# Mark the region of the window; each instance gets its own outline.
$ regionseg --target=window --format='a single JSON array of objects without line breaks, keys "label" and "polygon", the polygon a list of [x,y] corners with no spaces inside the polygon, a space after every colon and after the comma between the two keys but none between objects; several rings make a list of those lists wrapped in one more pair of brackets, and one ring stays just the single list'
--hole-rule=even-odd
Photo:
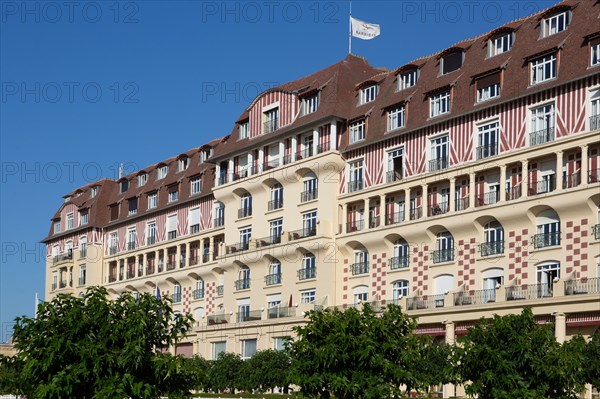
[{"label": "window", "polygon": [[372,85],[361,89],[360,94],[360,100],[359,105],[365,104],[371,102],[375,100],[378,92],[378,85]]},{"label": "window", "polygon": [[600,129],[600,90],[596,90],[591,96],[591,109],[590,124],[589,131]]},{"label": "window", "polygon": [[543,24],[543,37],[547,37],[561,32],[567,29],[567,27],[570,23],[570,11],[567,11],[554,15],[548,18],[544,19]]},{"label": "window", "polygon": [[147,183],[148,179],[148,175],[147,173],[143,173],[138,176],[138,187],[144,186]]},{"label": "window", "polygon": [[349,181],[348,192],[352,192],[360,190],[363,188],[363,160],[361,159],[356,161],[350,162],[349,167]]},{"label": "window", "polygon": [[81,286],[86,284],[86,265],[82,264],[84,265],[80,265],[79,270],[79,278],[78,285]]},{"label": "window", "polygon": [[200,161],[201,163],[206,161],[213,153],[213,149],[211,148],[206,148],[200,151]]},{"label": "window", "polygon": [[430,117],[436,117],[443,114],[450,112],[450,91],[446,91],[436,94],[430,96]]},{"label": "window", "polygon": [[316,94],[309,96],[302,99],[302,113],[303,115],[307,115],[316,112],[317,109],[319,104],[319,94]]},{"label": "window", "polygon": [[240,242],[241,248],[239,249],[248,249],[248,246],[252,235],[252,231],[251,227],[248,227],[240,229]]},{"label": "window", "polygon": [[504,233],[502,225],[496,221],[488,223],[484,226],[484,243],[480,246],[480,250],[481,256],[487,256],[500,254],[504,253]]},{"label": "window", "polygon": [[74,227],[74,212],[73,214],[72,212],[67,214],[67,229],[73,229]]},{"label": "window", "polygon": [[560,264],[552,262],[553,263],[547,263],[537,266],[537,270],[536,277],[538,286],[537,293],[537,297],[549,297],[553,296],[553,283],[555,278],[560,278]]},{"label": "window", "polygon": [[304,304],[310,303],[314,303],[316,298],[316,290],[312,289],[310,290],[305,290],[300,292],[300,302]]},{"label": "window", "polygon": [[308,236],[312,236],[316,235],[317,221],[318,223],[317,216],[317,211],[313,210],[302,214],[303,232],[304,237]]},{"label": "window", "polygon": [[128,214],[129,216],[137,214],[138,208],[138,200],[136,196],[135,198],[128,199]]},{"label": "window", "polygon": [[349,130],[350,130],[349,143],[349,144],[353,144],[354,143],[365,139],[365,119],[358,121],[351,124]]},{"label": "window", "polygon": [[281,236],[283,232],[283,219],[280,219],[282,218],[271,221],[270,222],[270,237],[271,243],[277,243],[281,242]]},{"label": "window", "polygon": [[403,176],[404,156],[404,148],[399,148],[388,152],[387,156],[388,160],[388,166],[387,177],[386,179],[388,183],[390,182],[402,180]]},{"label": "window", "polygon": [[173,215],[169,215],[167,218],[167,239],[171,240],[176,238],[177,236],[177,215],[175,214]]},{"label": "window", "polygon": [[399,86],[399,90],[401,90],[409,88],[415,86],[418,79],[418,70],[416,69],[414,70],[408,71],[400,75],[398,81]]},{"label": "window", "polygon": [[197,177],[192,179],[191,180],[190,184],[191,188],[191,195],[199,194],[201,191],[201,178],[199,177]]},{"label": "window", "polygon": [[409,282],[406,280],[400,280],[392,283],[393,301],[396,302],[402,298],[403,297],[407,297],[409,294]]},{"label": "window", "polygon": [[197,278],[195,284],[195,289],[193,292],[193,299],[195,299],[195,300],[204,298],[204,280],[201,278]]},{"label": "window", "polygon": [[189,230],[190,234],[195,234],[199,232],[200,230],[200,207],[195,207],[197,208],[193,208],[188,211],[188,216]]},{"label": "window", "polygon": [[178,186],[176,185],[168,188],[168,201],[169,203],[176,202],[178,199]]},{"label": "window", "polygon": [[91,188],[91,190],[90,194],[91,198],[93,198],[97,196],[98,192],[98,188],[99,187],[95,186]]},{"label": "window", "polygon": [[213,342],[212,345],[212,360],[217,360],[220,354],[226,352],[226,341],[221,341],[217,342]]},{"label": "window", "polygon": [[405,126],[405,106],[403,105],[393,108],[388,111],[388,131],[390,131],[401,128]]},{"label": "window", "polygon": [[225,207],[223,203],[219,202],[218,202],[215,207],[215,215],[214,226],[212,227],[220,227],[224,225],[224,213]]},{"label": "window", "polygon": [[541,248],[560,245],[561,232],[560,229],[560,220],[556,212],[550,209],[541,212],[537,217],[537,233],[533,238],[534,244],[534,248]]},{"label": "window", "polygon": [[361,303],[369,301],[368,300],[368,287],[366,286],[359,286],[353,289],[354,306],[355,305],[357,305]]},{"label": "window", "polygon": [[301,202],[304,202],[312,200],[317,199],[318,195],[318,180],[316,176],[311,172],[304,177],[303,184],[303,191],[301,194]]},{"label": "window", "polygon": [[157,192],[152,192],[154,193],[149,193],[147,197],[148,199],[148,209],[153,209],[157,207]]},{"label": "window", "polygon": [[557,65],[556,62],[557,58],[555,53],[541,57],[537,58],[531,61],[531,84],[533,85],[537,84],[556,78]]},{"label": "window", "polygon": [[129,185],[129,181],[125,179],[120,182],[120,193],[123,193],[128,190]]},{"label": "window", "polygon": [[243,193],[240,199],[240,208],[238,216],[240,218],[248,217],[252,215],[252,196],[251,194],[246,192],[247,193]]},{"label": "window", "polygon": [[247,339],[241,341],[241,356],[243,360],[247,360],[251,358],[257,351],[257,340],[255,339]]},{"label": "window", "polygon": [[354,250],[354,262],[351,266],[352,275],[368,274],[369,272],[368,252],[365,248],[358,250]]},{"label": "window", "polygon": [[151,245],[156,243],[156,231],[157,233],[156,227],[156,223],[157,222],[153,221],[152,222],[148,222],[147,227],[147,245]]},{"label": "window", "polygon": [[275,108],[268,111],[263,114],[263,133],[271,133],[279,128],[279,108]]},{"label": "window", "polygon": [[89,221],[89,213],[87,209],[79,212],[79,219],[80,225],[87,225]]},{"label": "window", "polygon": [[165,166],[160,166],[157,171],[157,177],[158,179],[162,179],[166,177],[168,172],[168,166],[164,165]]},{"label": "window", "polygon": [[239,124],[239,139],[247,139],[249,136],[249,122],[247,121]]},{"label": "window", "polygon": [[394,242],[393,256],[390,260],[390,269],[394,270],[399,269],[408,268],[410,260],[410,248],[408,244],[403,239],[399,239]]},{"label": "window", "polygon": [[436,241],[436,249],[433,253],[433,263],[438,263],[449,262],[454,260],[454,242],[453,237],[451,233],[447,231],[444,231],[437,234]]},{"label": "window", "polygon": [[84,236],[80,238],[79,243],[80,259],[82,259],[86,258],[87,254],[87,238],[88,237]]},{"label": "window", "polygon": [[495,37],[489,40],[488,45],[489,57],[491,57],[507,52],[512,48],[513,40],[513,33],[507,33]]},{"label": "window", "polygon": [[290,337],[275,337],[274,340],[274,350],[279,351],[281,351],[285,349],[285,343],[290,340]]},{"label": "window", "polygon": [[444,75],[457,70],[461,68],[463,60],[463,51],[456,51],[441,58],[440,63],[441,74]]},{"label": "window", "polygon": [[498,144],[499,126],[499,122],[495,122],[487,123],[483,125],[478,126],[478,146],[476,150],[476,156],[478,160],[487,158],[498,154]]},{"label": "window", "polygon": [[313,253],[308,253],[303,256],[302,263],[302,269],[299,270],[298,274],[299,280],[311,279],[316,277],[316,259]]},{"label": "window", "polygon": [[431,158],[429,166],[430,171],[435,171],[445,169],[448,167],[449,161],[448,155],[449,153],[449,147],[448,136],[444,135],[433,139],[430,141],[431,147]]},{"label": "window", "polygon": [[283,207],[283,186],[279,183],[275,183],[271,188],[270,197],[270,201],[268,205],[268,210],[274,210],[279,209]]},{"label": "window", "polygon": [[116,232],[111,232],[109,236],[109,254],[112,255],[116,254],[118,245],[118,237]]},{"label": "window", "polygon": [[133,228],[129,228],[127,232],[127,248],[128,250],[132,250],[136,248],[136,244],[137,238],[136,229],[135,227]]},{"label": "window", "polygon": [[186,170],[189,164],[189,160],[188,157],[183,157],[178,160],[178,171],[181,172]]},{"label": "window", "polygon": [[54,221],[54,234],[60,233],[61,229],[61,223],[60,221],[56,221],[55,223]]},{"label": "window", "polygon": [[482,102],[487,101],[500,96],[500,71],[477,79],[476,81],[477,89],[477,102]]},{"label": "window", "polygon": [[181,293],[181,285],[179,284],[174,284],[173,289],[173,296],[172,294],[173,303],[181,303],[182,298]]},{"label": "window", "polygon": [[596,66],[600,65],[600,37],[591,40],[590,43],[590,66]]},{"label": "window", "polygon": [[[268,286],[277,284],[281,284],[282,280],[282,267],[280,261],[274,259],[269,265],[269,273],[265,279],[265,284]],[[269,307],[278,306],[279,302],[275,303],[269,303]]]},{"label": "window", "polygon": [[248,289],[250,288],[250,269],[246,266],[241,266],[239,271],[238,274],[238,280],[236,283],[236,288],[237,290]]},{"label": "window", "polygon": [[533,109],[531,111],[532,118],[531,122],[530,145],[531,146],[542,144],[554,140],[555,114],[555,110],[554,103],[550,103]]}]

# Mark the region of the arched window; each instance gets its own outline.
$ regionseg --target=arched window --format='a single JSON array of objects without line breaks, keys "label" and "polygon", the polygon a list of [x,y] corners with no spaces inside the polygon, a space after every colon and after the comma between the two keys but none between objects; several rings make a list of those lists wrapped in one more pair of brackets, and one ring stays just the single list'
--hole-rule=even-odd
[{"label": "arched window", "polygon": [[394,303],[396,303],[403,297],[407,297],[409,294],[409,282],[406,280],[399,280],[392,283],[393,293],[393,299]]},{"label": "arched window", "polygon": [[304,202],[317,199],[318,197],[318,180],[316,176],[313,172],[308,172],[303,179],[303,191],[301,194],[301,202]]},{"label": "arched window", "polygon": [[483,297],[482,301],[485,303],[490,302],[494,302],[496,297],[496,288],[504,283],[504,270],[501,268],[495,268],[487,270],[483,274]]},{"label": "arched window", "polygon": [[363,285],[355,287],[353,292],[354,296],[354,305],[355,305],[368,301],[368,286],[364,285]]},{"label": "arched window", "polygon": [[354,251],[354,262],[351,267],[353,275],[368,274],[369,271],[368,252],[365,248],[361,248]]},{"label": "arched window", "polygon": [[537,283],[537,297],[549,297],[553,296],[553,283],[555,278],[560,278],[560,262],[549,261],[537,265],[536,269],[537,269],[536,277]]},{"label": "arched window", "polygon": [[281,284],[282,278],[282,272],[281,263],[278,259],[273,259],[269,265],[269,274],[265,278],[265,284],[270,285]]},{"label": "arched window", "polygon": [[194,313],[193,316],[195,321],[198,321],[202,319],[202,318],[205,314],[205,309],[202,307],[198,307],[194,309]]},{"label": "arched window", "polygon": [[250,269],[246,266],[241,266],[238,275],[238,279],[236,282],[236,288],[237,290],[248,289],[250,288]]},{"label": "arched window", "polygon": [[307,279],[316,278],[316,259],[313,253],[307,253],[303,256],[302,263],[302,268],[298,272],[298,276],[299,280],[303,280]]},{"label": "arched window", "polygon": [[409,267],[410,248],[407,242],[402,239],[398,239],[394,242],[393,257],[389,261],[390,269],[393,270],[398,269],[405,268]]},{"label": "arched window", "polygon": [[436,237],[436,248],[433,254],[433,263],[449,262],[454,260],[454,240],[452,235],[449,231],[445,230],[438,233]]},{"label": "arched window", "polygon": [[283,186],[279,183],[275,183],[271,188],[270,196],[270,200],[268,204],[268,211],[279,209],[283,207]]},{"label": "arched window", "polygon": [[434,303],[435,307],[444,307],[444,301],[445,293],[454,290],[454,276],[449,274],[445,275],[441,275],[434,278]]},{"label": "arched window", "polygon": [[502,225],[497,221],[493,221],[488,223],[484,226],[484,243],[480,247],[481,256],[488,256],[493,255],[500,254],[504,253],[504,231]]},{"label": "arched window", "polygon": [[238,216],[239,218],[248,217],[252,215],[252,195],[247,192],[241,195],[240,203],[240,207]]},{"label": "arched window", "polygon": [[554,210],[550,209],[539,213],[537,217],[537,233],[534,237],[534,247],[537,248],[560,245],[560,220],[557,214]]},{"label": "arched window", "polygon": [[195,300],[204,298],[204,293],[205,295],[204,288],[204,280],[201,278],[197,278],[195,282],[195,289],[193,292],[193,299],[195,299]]}]

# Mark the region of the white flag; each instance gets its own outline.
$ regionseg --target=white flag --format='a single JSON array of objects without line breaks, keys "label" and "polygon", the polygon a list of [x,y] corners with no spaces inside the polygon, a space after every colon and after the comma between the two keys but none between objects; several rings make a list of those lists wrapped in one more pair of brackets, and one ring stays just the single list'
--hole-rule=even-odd
[{"label": "white flag", "polygon": [[357,19],[350,17],[351,23],[352,36],[365,40],[370,40],[380,35],[380,25],[376,24],[367,23]]}]

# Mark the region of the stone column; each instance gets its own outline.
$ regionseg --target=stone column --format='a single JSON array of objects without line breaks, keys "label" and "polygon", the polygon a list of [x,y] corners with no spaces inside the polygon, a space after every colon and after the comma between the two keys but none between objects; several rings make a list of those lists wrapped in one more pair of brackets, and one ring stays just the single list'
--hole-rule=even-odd
[{"label": "stone column", "polygon": [[317,154],[318,150],[319,140],[319,133],[318,129],[314,129],[313,132],[313,155]]},{"label": "stone column", "polygon": [[522,171],[521,196],[524,197],[528,197],[529,186],[528,165],[528,160],[523,160],[521,161],[522,165]]},{"label": "stone column", "polygon": [[475,192],[476,190],[476,175],[474,172],[470,172],[472,173],[469,173],[469,208],[474,208],[476,204],[475,200],[476,198]]},{"label": "stone column", "polygon": [[291,139],[291,150],[290,148],[291,159],[292,161],[296,161],[297,151],[297,138],[294,134]]},{"label": "stone column", "polygon": [[186,256],[185,260],[184,267],[188,267],[190,266],[191,250],[191,244],[190,242],[186,242],[185,244],[186,252]]},{"label": "stone column", "polygon": [[448,211],[451,212],[455,210],[455,197],[456,185],[456,181],[454,177],[450,177],[449,197],[448,202]]},{"label": "stone column", "polygon": [[589,182],[588,176],[589,172],[588,148],[588,147],[587,143],[581,146],[581,180],[582,184],[588,184]]},{"label": "stone column", "polygon": [[500,192],[498,200],[498,202],[502,202],[506,201],[506,171],[507,167],[503,164],[504,165],[500,165]]},{"label": "stone column", "polygon": [[386,219],[386,217],[392,217],[392,215],[387,216],[386,213],[386,195],[381,193],[380,198],[380,212],[379,210],[380,218],[380,225],[385,225]]},{"label": "stone column", "polygon": [[555,319],[555,335],[557,342],[561,344],[564,343],[566,336],[566,317],[565,313],[556,312],[558,313],[554,313]]},{"label": "stone column", "polygon": [[[561,151],[557,151],[556,154],[556,190],[562,190],[563,188],[563,156],[563,152]],[[566,183],[568,183],[568,180],[569,176],[567,176],[567,180]]]},{"label": "stone column", "polygon": [[[448,321],[444,321],[445,329],[445,340],[446,344],[453,345],[455,342],[455,326],[454,322]],[[456,387],[452,384],[444,384],[444,398],[452,397],[456,396]]]},{"label": "stone column", "polygon": [[405,195],[404,214],[404,220],[410,220],[410,207],[411,193],[411,189],[412,188],[408,187],[405,190]]},{"label": "stone column", "polygon": [[333,150],[337,150],[337,126],[336,122],[332,122],[330,126],[330,149]]}]

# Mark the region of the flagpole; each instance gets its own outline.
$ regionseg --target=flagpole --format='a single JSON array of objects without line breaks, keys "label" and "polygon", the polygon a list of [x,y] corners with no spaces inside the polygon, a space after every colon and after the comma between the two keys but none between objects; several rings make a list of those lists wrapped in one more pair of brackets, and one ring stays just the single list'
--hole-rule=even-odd
[{"label": "flagpole", "polygon": [[352,20],[351,13],[352,11],[351,0],[349,2],[349,44],[349,48],[348,53],[351,54],[352,42]]}]

